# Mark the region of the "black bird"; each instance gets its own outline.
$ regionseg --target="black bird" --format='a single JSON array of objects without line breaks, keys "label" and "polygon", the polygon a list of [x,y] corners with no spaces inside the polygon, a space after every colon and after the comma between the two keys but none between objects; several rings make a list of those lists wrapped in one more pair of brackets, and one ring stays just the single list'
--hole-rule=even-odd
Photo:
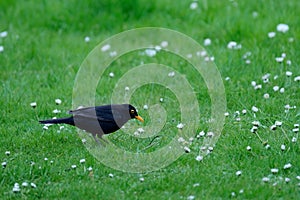
[{"label": "black bird", "polygon": [[75,126],[88,132],[93,134],[94,137],[97,136],[101,138],[103,134],[108,134],[114,132],[118,130],[128,121],[135,118],[142,122],[144,122],[143,118],[139,116],[136,110],[132,105],[128,104],[115,104],[111,105],[107,105],[92,107],[87,107],[69,111],[69,114],[73,114],[71,117],[56,119],[43,120],[38,122],[45,124],[67,124]]}]

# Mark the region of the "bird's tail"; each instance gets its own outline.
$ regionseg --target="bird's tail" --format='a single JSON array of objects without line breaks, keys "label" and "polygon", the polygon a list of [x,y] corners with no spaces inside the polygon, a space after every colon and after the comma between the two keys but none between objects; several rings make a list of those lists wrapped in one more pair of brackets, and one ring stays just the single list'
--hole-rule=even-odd
[{"label": "bird's tail", "polygon": [[39,121],[40,123],[45,124],[67,124],[74,125],[74,121],[73,117],[68,117],[68,118],[52,119],[47,120],[43,120]]}]

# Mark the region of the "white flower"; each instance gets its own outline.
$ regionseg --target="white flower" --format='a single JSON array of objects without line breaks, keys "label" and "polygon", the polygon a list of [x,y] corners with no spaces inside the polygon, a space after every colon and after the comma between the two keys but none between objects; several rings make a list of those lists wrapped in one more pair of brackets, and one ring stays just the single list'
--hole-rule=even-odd
[{"label": "white flower", "polygon": [[3,169],[4,168],[7,166],[7,162],[2,162],[1,164]]},{"label": "white flower", "polygon": [[194,200],[195,198],[195,196],[193,195],[191,195],[187,197],[187,200]]},{"label": "white flower", "polygon": [[34,108],[38,105],[37,104],[36,102],[32,102],[31,104],[30,102],[30,106]]},{"label": "white flower", "polygon": [[227,46],[227,48],[231,49],[235,49],[237,46],[237,42],[233,41],[230,41]]},{"label": "white flower", "polygon": [[55,99],[55,103],[57,104],[61,104],[62,102],[62,100],[60,99]]},{"label": "white flower", "polygon": [[279,170],[276,168],[272,168],[271,171],[273,173],[278,173]]},{"label": "white flower", "polygon": [[279,90],[279,86],[274,86],[273,89],[275,92]]},{"label": "white flower", "polygon": [[162,98],[160,98],[159,101],[162,102],[165,100]]},{"label": "white flower", "polygon": [[268,35],[269,38],[271,38],[275,37],[276,33],[274,32],[269,32]]},{"label": "white flower", "polygon": [[148,110],[148,105],[144,105],[143,108],[143,109]]},{"label": "white flower", "polygon": [[207,137],[213,137],[214,135],[214,133],[210,131],[211,132],[207,132]]},{"label": "white flower", "polygon": [[280,127],[281,125],[282,127],[282,122],[280,121],[275,121],[275,125]]},{"label": "white flower", "polygon": [[114,77],[114,73],[112,72],[110,72],[109,75],[110,78],[113,78]]},{"label": "white flower", "polygon": [[281,150],[283,151],[286,150],[286,147],[283,143],[281,146]]},{"label": "white flower", "polygon": [[181,129],[185,126],[184,125],[183,123],[179,123],[177,126],[178,129]]},{"label": "white flower", "polygon": [[137,129],[138,133],[144,133],[145,132],[143,128],[139,128]]},{"label": "white flower", "polygon": [[57,109],[56,109],[52,111],[55,115],[56,114],[61,113],[61,111]]},{"label": "white flower", "polygon": [[271,148],[270,147],[270,145],[268,144],[264,147],[267,149]]},{"label": "white flower", "polygon": [[298,76],[294,78],[295,83],[296,81],[300,81],[300,76]]},{"label": "white flower", "polygon": [[294,124],[294,128],[299,128],[299,124]]},{"label": "white flower", "polygon": [[189,147],[186,146],[185,145],[184,150],[186,153],[190,153],[190,151],[191,151]]},{"label": "white flower", "polygon": [[93,170],[91,166],[89,168],[88,166],[88,171],[92,171]]},{"label": "white flower", "polygon": [[247,151],[251,151],[251,147],[249,146],[246,147]]},{"label": "white flower", "polygon": [[211,45],[211,39],[210,38],[206,38],[204,41],[204,46],[208,46]]},{"label": "white flower", "polygon": [[178,142],[182,142],[181,143],[185,142],[185,139],[183,137],[179,137],[178,140]]},{"label": "white flower", "polygon": [[115,176],[111,173],[109,173],[109,177],[112,178]]},{"label": "white flower", "polygon": [[7,37],[8,33],[7,31],[4,31],[0,33],[0,37],[2,38]]},{"label": "white flower", "polygon": [[284,165],[283,169],[290,169],[292,167],[291,163],[288,163]]},{"label": "white flower", "polygon": [[271,179],[267,177],[263,177],[262,180],[264,182],[269,182],[270,180]]},{"label": "white flower", "polygon": [[291,141],[294,143],[297,142],[297,138],[295,137],[293,137]]},{"label": "white flower", "polygon": [[280,63],[283,62],[284,58],[282,57],[277,57],[275,58],[276,62]]},{"label": "white flower", "polygon": [[139,182],[144,182],[144,178],[142,177],[141,176],[139,180],[141,181]]},{"label": "white flower", "polygon": [[72,169],[76,169],[77,166],[76,165],[72,165],[71,167]]},{"label": "white flower", "polygon": [[226,112],[225,111],[224,116],[228,117],[226,116],[229,116],[229,114],[230,113]]},{"label": "white flower", "polygon": [[85,42],[89,42],[90,41],[90,37],[86,36],[84,39]]},{"label": "white flower", "polygon": [[118,54],[117,53],[116,51],[112,51],[110,52],[109,53],[110,57],[114,57]]},{"label": "white flower", "polygon": [[198,155],[196,158],[197,161],[202,161],[203,160],[203,156]]},{"label": "white flower", "polygon": [[280,88],[279,92],[282,93],[286,92],[285,91],[285,88]]},{"label": "white flower", "polygon": [[5,153],[8,157],[9,156],[11,152],[10,151],[6,151]]},{"label": "white flower", "polygon": [[244,108],[242,111],[242,114],[246,114],[247,112],[246,108],[245,110]]},{"label": "white flower", "polygon": [[226,77],[225,80],[228,81],[230,80],[230,77]]},{"label": "white flower", "polygon": [[23,182],[22,185],[23,187],[27,187],[28,185],[28,183],[27,182]]},{"label": "white flower", "polygon": [[156,55],[156,50],[152,49],[146,49],[145,52],[146,55],[150,57],[152,57]]},{"label": "white flower", "polygon": [[205,133],[206,132],[203,131],[199,132],[198,136],[199,135],[201,137],[205,136]]},{"label": "white flower", "polygon": [[80,159],[80,163],[85,163],[86,160],[84,159]]},{"label": "white flower", "polygon": [[127,85],[125,88],[125,91],[129,91],[130,89]]},{"label": "white flower", "polygon": [[30,184],[32,188],[36,188],[37,187],[35,183],[32,183]]},{"label": "white flower", "polygon": [[254,88],[256,86],[256,82],[255,81],[251,81],[251,84]]},{"label": "white flower", "polygon": [[0,53],[4,51],[4,47],[0,45]]},{"label": "white flower", "polygon": [[20,188],[18,183],[15,183],[13,188],[12,191],[15,192],[20,192]]},{"label": "white flower", "polygon": [[281,24],[283,23],[279,24],[278,24],[276,28],[278,32],[280,32],[284,33],[288,31],[289,30],[289,26],[286,24]]},{"label": "white flower", "polygon": [[290,182],[290,178],[287,178],[286,176],[285,181],[286,183]]},{"label": "white flower", "polygon": [[270,128],[270,130],[276,130],[277,126],[276,125],[272,125]]},{"label": "white flower", "polygon": [[263,88],[262,87],[262,85],[260,84],[258,85],[257,85],[253,88],[256,90]]},{"label": "white flower", "polygon": [[290,77],[292,74],[292,72],[290,71],[286,71],[286,76]]},{"label": "white flower", "polygon": [[299,128],[296,128],[292,129],[293,132],[298,133],[299,132]]},{"label": "white flower", "polygon": [[103,46],[102,45],[101,51],[104,52],[110,49],[112,47],[108,44],[107,44]]},{"label": "white flower", "polygon": [[237,171],[236,174],[236,176],[240,176],[242,173],[242,171]]},{"label": "white flower", "polygon": [[192,2],[190,5],[190,9],[193,10],[194,10],[198,7],[198,3],[196,2]]},{"label": "white flower", "polygon": [[254,112],[258,112],[259,110],[257,107],[253,106],[252,107],[252,111]]},{"label": "white flower", "polygon": [[166,41],[162,41],[160,45],[162,45],[160,46],[164,48],[168,46],[168,42]]},{"label": "white flower", "polygon": [[171,72],[169,72],[168,75],[170,77],[174,77],[175,76],[175,72],[173,71]]},{"label": "white flower", "polygon": [[291,60],[287,60],[286,63],[287,65],[291,65],[292,64]]},{"label": "white flower", "polygon": [[266,93],[262,96],[266,99],[269,99],[270,95],[267,93]]},{"label": "white flower", "polygon": [[200,186],[200,183],[197,183],[193,184],[193,187],[197,187]]}]

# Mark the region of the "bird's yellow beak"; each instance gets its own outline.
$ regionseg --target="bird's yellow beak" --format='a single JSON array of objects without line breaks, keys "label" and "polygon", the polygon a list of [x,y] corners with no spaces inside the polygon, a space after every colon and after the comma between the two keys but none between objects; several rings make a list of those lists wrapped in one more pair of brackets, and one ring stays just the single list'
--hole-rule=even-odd
[{"label": "bird's yellow beak", "polygon": [[143,118],[139,116],[135,116],[136,119],[142,122],[144,122],[144,119]]}]

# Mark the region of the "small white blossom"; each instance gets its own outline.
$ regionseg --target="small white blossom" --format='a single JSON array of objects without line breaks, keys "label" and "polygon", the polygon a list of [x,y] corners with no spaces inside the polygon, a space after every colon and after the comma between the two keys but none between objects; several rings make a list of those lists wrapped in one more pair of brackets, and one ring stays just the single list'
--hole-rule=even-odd
[{"label": "small white blossom", "polygon": [[269,143],[268,145],[267,143],[265,146],[266,149],[269,149],[270,147]]},{"label": "small white blossom", "polygon": [[30,106],[34,108],[38,105],[37,104],[36,102],[32,102],[31,104],[30,102]]},{"label": "small white blossom", "polygon": [[7,31],[4,31],[0,33],[0,37],[2,38],[7,37],[8,33]]},{"label": "small white blossom", "polygon": [[274,86],[273,89],[275,92],[279,90],[279,86]]},{"label": "small white blossom", "polygon": [[140,182],[144,182],[144,178],[142,177],[139,178]]},{"label": "small white blossom", "polygon": [[269,99],[270,95],[267,93],[266,93],[262,96],[266,99]]},{"label": "small white blossom", "polygon": [[227,48],[232,49],[233,49],[237,47],[237,42],[233,41],[230,41],[227,46]]},{"label": "small white blossom", "polygon": [[102,45],[101,51],[104,52],[110,49],[112,47],[108,44],[107,44],[103,46]]},{"label": "small white blossom", "polygon": [[71,165],[71,166],[72,169],[76,169],[77,166],[75,165]]},{"label": "small white blossom", "polygon": [[23,182],[22,185],[23,187],[27,187],[29,184],[27,182]]},{"label": "small white blossom", "polygon": [[299,128],[299,124],[294,124],[294,128]]},{"label": "small white blossom", "polygon": [[109,173],[109,177],[112,178],[115,176],[111,173]]},{"label": "small white blossom", "polygon": [[178,140],[178,142],[182,142],[181,143],[185,142],[185,139],[183,137],[179,137]]},{"label": "small white blossom", "polygon": [[156,54],[157,53],[156,50],[152,49],[146,49],[145,52],[146,55],[150,57],[154,57]]},{"label": "small white blossom", "polygon": [[288,31],[289,30],[289,26],[286,24],[281,23],[279,24],[278,24],[276,28],[278,32],[280,32],[284,33]]},{"label": "small white blossom", "polygon": [[191,151],[189,147],[186,146],[185,145],[184,150],[186,153],[190,153],[190,151]]},{"label": "small white blossom", "polygon": [[12,191],[16,193],[16,192],[20,192],[20,188],[18,183],[15,183],[13,188]]},{"label": "small white blossom", "polygon": [[285,88],[281,88],[279,91],[280,93],[284,93],[285,92]]},{"label": "small white blossom", "polygon": [[90,42],[90,37],[86,36],[84,39],[85,42]]},{"label": "small white blossom", "polygon": [[226,77],[225,80],[228,81],[230,80],[230,77]]},{"label": "small white blossom", "polygon": [[230,113],[226,112],[225,111],[224,116],[228,117],[226,116],[229,116],[229,114]]},{"label": "small white blossom", "polygon": [[258,85],[257,85],[253,88],[256,90],[263,88],[262,87],[262,85],[260,84]]},{"label": "small white blossom", "polygon": [[236,176],[240,176],[242,173],[242,171],[238,171],[234,174],[236,174]]},{"label": "small white blossom", "polygon": [[195,10],[198,6],[198,2],[192,2],[190,5],[190,9],[193,10]]},{"label": "small white blossom", "polygon": [[290,75],[291,77],[293,73],[290,71],[286,71],[286,76],[290,77]]},{"label": "small white blossom", "polygon": [[256,86],[256,82],[255,81],[251,81],[251,84],[254,88]]},{"label": "small white blossom", "polygon": [[127,85],[125,88],[125,91],[129,91],[130,89]]},{"label": "small white blossom", "polygon": [[273,173],[278,173],[279,170],[276,168],[272,168],[271,171]]},{"label": "small white blossom", "polygon": [[281,146],[281,150],[283,151],[286,150],[286,147],[283,143]]},{"label": "small white blossom", "polygon": [[144,110],[148,110],[148,105],[144,105],[143,108]]},{"label": "small white blossom", "polygon": [[210,131],[211,132],[207,132],[207,137],[213,137],[214,135],[214,133]]},{"label": "small white blossom", "polygon": [[57,109],[56,109],[52,111],[55,115],[56,114],[61,113],[61,111]]},{"label": "small white blossom", "polygon": [[88,166],[88,171],[92,171],[93,170],[91,166],[89,168]]},{"label": "small white blossom", "polygon": [[164,48],[168,46],[168,42],[166,41],[162,41],[160,45],[162,45],[160,46]]},{"label": "small white blossom", "polygon": [[300,81],[300,76],[298,76],[294,78],[295,83],[296,81]]},{"label": "small white blossom", "polygon": [[177,126],[178,129],[181,129],[185,126],[184,125],[183,123],[179,123]]},{"label": "small white blossom", "polygon": [[254,112],[258,112],[259,110],[257,107],[253,106],[252,107],[252,111]]},{"label": "small white blossom", "polygon": [[204,40],[204,46],[208,46],[211,45],[211,39],[207,38]]},{"label": "small white blossom", "polygon": [[35,183],[32,183],[30,184],[32,188],[36,188],[37,187]]},{"label": "small white blossom", "polygon": [[4,51],[4,46],[0,45],[0,53]]},{"label": "small white blossom", "polygon": [[170,77],[174,77],[175,76],[175,72],[173,71],[171,72],[169,72],[168,75]]},{"label": "small white blossom", "polygon": [[270,130],[276,130],[277,128],[277,126],[276,125],[272,125],[270,128]]},{"label": "small white blossom", "polygon": [[251,147],[249,146],[246,147],[247,151],[251,151]]},{"label": "small white blossom", "polygon": [[270,180],[271,179],[267,177],[263,177],[262,180],[264,182],[269,182]]},{"label": "small white blossom", "polygon": [[159,101],[162,102],[165,100],[162,98],[160,98]]},{"label": "small white blossom", "polygon": [[284,58],[282,57],[277,57],[275,58],[276,62],[280,63],[283,62]]},{"label": "small white blossom", "polygon": [[298,133],[299,132],[299,128],[296,128],[292,129],[293,132]]},{"label": "small white blossom", "polygon": [[284,165],[283,169],[290,169],[292,167],[291,163],[288,163]]},{"label": "small white blossom", "polygon": [[114,77],[114,73],[112,72],[110,72],[109,75],[110,78],[113,78]]},{"label": "small white blossom", "polygon": [[5,153],[8,157],[11,153],[10,151],[6,151]]},{"label": "small white blossom", "polygon": [[269,38],[272,38],[276,36],[276,33],[274,32],[269,32],[268,35]]},{"label": "small white blossom", "polygon": [[86,160],[84,159],[80,159],[80,163],[85,163]]},{"label": "small white blossom", "polygon": [[285,181],[286,183],[290,182],[290,178],[287,178],[286,176]]},{"label": "small white blossom", "polygon": [[293,137],[291,141],[294,143],[297,142],[297,138],[295,137]]},{"label": "small white blossom", "polygon": [[1,164],[3,169],[4,168],[7,166],[7,162],[2,162]]},{"label": "small white blossom", "polygon": [[198,155],[196,158],[197,161],[202,161],[203,160],[203,156]]},{"label": "small white blossom", "polygon": [[279,127],[282,126],[282,122],[280,121],[275,121],[275,125]]}]

